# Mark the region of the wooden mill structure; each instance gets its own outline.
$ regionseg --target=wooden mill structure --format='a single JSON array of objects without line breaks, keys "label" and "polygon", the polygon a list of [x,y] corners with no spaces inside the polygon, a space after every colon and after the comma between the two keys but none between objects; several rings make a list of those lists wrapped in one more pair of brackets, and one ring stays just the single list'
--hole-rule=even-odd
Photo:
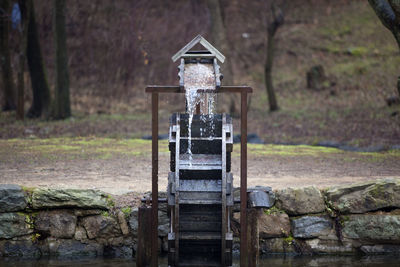
[{"label": "wooden mill structure", "polygon": [[[225,57],[199,34],[171,58],[174,62],[180,59],[179,72],[179,86],[148,86],[145,91],[152,94],[152,215],[152,266],[157,266],[157,234],[158,184],[158,97],[159,93],[186,93],[186,112],[173,114],[170,120],[169,137],[170,163],[170,171],[168,177],[167,198],[170,222],[170,231],[168,235],[168,266],[232,266],[232,246],[233,236],[230,225],[231,210],[234,203],[233,194],[233,176],[231,172],[231,154],[233,147],[233,135],[232,118],[227,114],[215,114],[214,94],[223,93],[241,93],[241,99],[241,205],[241,266],[247,266],[247,227],[246,223],[247,189],[247,94],[253,90],[249,87],[243,86],[221,86],[222,75],[219,70],[218,61],[224,63]],[[191,50],[198,44],[202,45],[206,50],[196,51]],[[190,97],[196,98],[194,102],[190,102]]]}]

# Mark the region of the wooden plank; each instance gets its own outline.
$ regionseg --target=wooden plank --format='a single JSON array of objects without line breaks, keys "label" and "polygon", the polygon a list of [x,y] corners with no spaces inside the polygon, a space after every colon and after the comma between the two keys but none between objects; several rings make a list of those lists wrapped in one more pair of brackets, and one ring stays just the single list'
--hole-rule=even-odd
[{"label": "wooden plank", "polygon": [[179,227],[181,232],[216,232],[220,233],[221,223],[222,222],[217,222],[197,221],[185,221],[181,220],[180,223]]},{"label": "wooden plank", "polygon": [[224,112],[223,116],[222,125],[222,179],[222,197],[221,201],[222,205],[221,204],[222,212],[221,233],[221,265],[223,266],[225,265],[225,261],[226,239],[226,232],[227,228],[226,215],[226,207],[227,209],[226,200],[226,115]]},{"label": "wooden plank", "polygon": [[158,267],[158,106],[159,96],[157,92],[152,95],[152,218],[151,223],[152,227],[151,229],[152,251],[152,256],[151,267]]},{"label": "wooden plank", "polygon": [[177,202],[180,204],[185,204],[202,205],[210,205],[221,204],[221,200],[199,200],[185,199],[181,199]]},{"label": "wooden plank", "polygon": [[198,35],[188,43],[176,53],[176,54],[171,57],[172,61],[174,62],[184,55],[187,52],[195,46],[195,45],[199,43],[210,52],[215,55],[215,57],[223,63],[226,57],[213,46],[203,37],[200,35]]},{"label": "wooden plank", "polygon": [[240,236],[240,267],[247,267],[248,263],[247,259],[248,255],[247,230],[247,167],[247,92],[243,91],[241,94],[241,137],[240,168],[240,206],[240,225],[241,229]]},{"label": "wooden plank", "polygon": [[[214,90],[198,90],[199,93],[241,93],[243,92],[250,93],[253,91],[251,87],[247,86],[221,86],[221,87]],[[153,85],[148,85],[145,90],[146,93],[185,93],[185,90],[181,89],[181,87],[179,86],[175,86]]]},{"label": "wooden plank", "polygon": [[180,217],[181,221],[189,221],[194,222],[199,221],[218,222],[222,221],[221,220],[221,215],[209,213],[182,213],[181,211]]},{"label": "wooden plank", "polygon": [[180,237],[182,241],[183,240],[220,240],[221,238],[221,234],[218,232],[182,232]]},{"label": "wooden plank", "polygon": [[179,198],[180,200],[179,191],[179,184],[180,186],[179,177],[180,153],[180,114],[176,114],[176,126],[177,132],[176,130],[175,161],[176,162],[175,169],[176,169],[175,174],[175,191],[176,189],[175,198],[174,216],[175,215],[174,221],[175,243],[175,263],[179,263],[179,222],[180,224],[179,215]]},{"label": "wooden plank", "polygon": [[195,192],[199,192],[203,193],[210,192],[221,192],[221,181],[219,180],[205,179],[193,179],[185,180],[181,178],[180,181],[180,189],[182,193],[182,191]]},{"label": "wooden plank", "polygon": [[262,209],[249,209],[247,214],[248,228],[248,233],[249,241],[248,239],[249,245],[248,266],[250,267],[254,267],[258,266],[259,256],[259,220],[258,220],[260,212],[262,212]]},{"label": "wooden plank", "polygon": [[138,239],[137,243],[136,266],[149,266],[151,262],[152,256],[152,239],[148,237],[151,232],[152,225],[151,220],[152,222],[152,208],[148,207],[139,207],[138,214]]},{"label": "wooden plank", "polygon": [[191,157],[187,154],[182,154],[179,158],[180,162],[179,165],[179,169],[182,170],[220,170],[221,168],[221,160],[220,155],[206,154],[192,154]]},{"label": "wooden plank", "polygon": [[205,192],[187,191],[180,191],[180,196],[181,200],[220,200],[221,198],[221,192]]}]

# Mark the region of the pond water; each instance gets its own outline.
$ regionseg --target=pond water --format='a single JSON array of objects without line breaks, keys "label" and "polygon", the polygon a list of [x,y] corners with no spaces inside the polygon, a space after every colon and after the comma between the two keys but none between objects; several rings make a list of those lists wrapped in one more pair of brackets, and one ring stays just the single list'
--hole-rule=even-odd
[{"label": "pond water", "polygon": [[[322,266],[331,266],[335,267],[354,266],[375,266],[396,267],[400,266],[400,261],[399,256],[371,256],[367,257],[345,256],[312,256],[307,257],[303,256],[299,257],[285,257],[281,255],[276,256],[262,257],[259,266],[273,267],[276,266],[296,266],[294,267],[307,266],[313,267]],[[63,267],[72,266],[76,267],[80,266],[91,267],[89,266],[104,267],[129,267],[135,266],[135,260],[115,259],[89,259],[87,260],[42,260],[34,261],[0,260],[0,267],[37,267],[42,266]],[[167,257],[162,257],[159,261],[159,266],[167,267]],[[239,267],[239,259],[235,258],[233,266]]]}]

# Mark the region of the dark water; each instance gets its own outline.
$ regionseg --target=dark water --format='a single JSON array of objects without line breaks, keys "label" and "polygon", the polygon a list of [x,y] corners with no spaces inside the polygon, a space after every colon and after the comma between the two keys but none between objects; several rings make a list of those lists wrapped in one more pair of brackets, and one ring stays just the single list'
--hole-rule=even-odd
[{"label": "dark water", "polygon": [[[264,257],[260,260],[259,266],[271,267],[278,266],[296,266],[294,267],[307,266],[313,267],[322,266],[331,266],[335,267],[352,266],[370,266],[400,267],[400,256],[375,256],[365,257],[343,256],[333,257],[335,256],[286,257],[279,255],[280,256]],[[88,267],[106,267],[110,266],[114,267],[131,267],[136,265],[134,260],[116,259],[65,260],[40,260],[36,261],[32,260],[28,261],[22,260],[19,261],[14,259],[12,260],[0,260],[0,267],[37,267],[41,266],[62,267],[72,266],[73,267],[83,266]],[[164,257],[159,259],[159,266],[167,267],[167,259]],[[240,266],[238,260],[240,259],[235,259],[233,266],[238,267]]]}]

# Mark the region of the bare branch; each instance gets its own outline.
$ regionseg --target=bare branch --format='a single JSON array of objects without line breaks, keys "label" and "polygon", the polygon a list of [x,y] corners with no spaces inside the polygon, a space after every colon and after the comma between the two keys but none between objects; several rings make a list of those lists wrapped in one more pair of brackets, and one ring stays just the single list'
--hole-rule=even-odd
[{"label": "bare branch", "polygon": [[396,21],[396,16],[390,4],[385,0],[368,0],[369,3],[374,10],[376,14],[379,18],[385,27],[392,31],[394,30]]},{"label": "bare branch", "polygon": [[272,5],[271,3],[272,21],[273,22],[269,23],[268,28],[269,33],[273,36],[275,34],[279,27],[283,25],[284,23],[284,15],[282,9],[277,6],[273,3]]}]

